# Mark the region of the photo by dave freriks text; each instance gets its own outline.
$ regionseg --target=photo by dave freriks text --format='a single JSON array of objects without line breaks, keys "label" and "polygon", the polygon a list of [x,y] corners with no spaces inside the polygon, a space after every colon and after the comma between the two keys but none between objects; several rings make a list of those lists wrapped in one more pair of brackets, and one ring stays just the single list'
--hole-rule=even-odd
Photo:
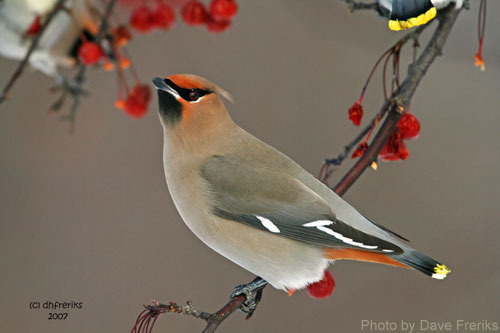
[{"label": "photo by dave freriks text", "polygon": [[434,321],[422,319],[423,320],[409,321],[402,320],[398,321],[385,321],[367,320],[365,319],[360,321],[361,327],[361,331],[376,332],[374,331],[385,332],[391,331],[402,332],[442,332],[446,331],[457,332],[492,332],[499,331],[500,327],[498,321],[486,320],[481,320],[477,321],[471,320],[464,320],[460,319],[447,321]]}]

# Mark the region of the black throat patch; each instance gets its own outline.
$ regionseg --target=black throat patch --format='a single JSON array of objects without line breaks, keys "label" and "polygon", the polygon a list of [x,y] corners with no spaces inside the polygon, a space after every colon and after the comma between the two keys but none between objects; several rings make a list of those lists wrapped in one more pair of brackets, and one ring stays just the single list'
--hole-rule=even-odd
[{"label": "black throat patch", "polygon": [[174,124],[181,120],[182,114],[182,104],[171,94],[167,92],[161,90],[157,90],[158,95],[159,111],[160,114],[167,124]]}]

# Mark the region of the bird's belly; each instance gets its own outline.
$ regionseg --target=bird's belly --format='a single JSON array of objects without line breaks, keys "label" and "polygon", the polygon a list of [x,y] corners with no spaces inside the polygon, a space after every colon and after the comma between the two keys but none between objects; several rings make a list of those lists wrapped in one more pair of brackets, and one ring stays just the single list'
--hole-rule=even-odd
[{"label": "bird's belly", "polygon": [[[167,175],[167,181],[172,198],[183,220],[193,233],[212,249],[237,264],[268,281],[275,288],[284,290],[304,288],[308,284],[318,281],[323,277],[323,271],[328,267],[328,261],[324,257],[323,251],[319,247],[299,242],[232,221],[217,217],[200,207],[209,207],[203,194],[203,185],[198,177],[192,178],[186,177],[181,185],[175,185],[180,182],[170,182]],[[199,189],[199,191],[187,191],[186,188],[193,189]]]},{"label": "bird's belly", "polygon": [[216,217],[211,217],[209,222],[215,226],[217,232],[202,240],[210,247],[222,255],[251,272],[263,278],[277,289],[288,290],[300,289],[311,283],[318,281],[323,277],[323,271],[328,267],[328,262],[324,257],[322,250],[318,247],[299,242],[274,234],[269,233],[240,223]]}]

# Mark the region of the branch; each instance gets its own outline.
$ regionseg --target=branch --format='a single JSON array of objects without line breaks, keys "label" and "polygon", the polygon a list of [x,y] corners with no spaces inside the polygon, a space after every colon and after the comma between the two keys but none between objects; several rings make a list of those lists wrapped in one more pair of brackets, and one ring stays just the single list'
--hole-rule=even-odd
[{"label": "branch", "polygon": [[366,3],[360,2],[353,0],[341,0],[344,2],[348,5],[350,12],[353,12],[359,10],[374,10],[381,14],[381,8],[378,2]]},{"label": "branch", "polygon": [[[81,100],[79,97],[89,95],[82,87],[86,79],[85,75],[88,67],[80,62],[76,75],[71,79],[63,79],[61,86],[55,88],[54,90],[61,90],[62,94],[52,105],[50,109],[53,111],[59,110],[63,105],[67,97],[70,96],[74,99],[69,113],[62,118],[70,122],[70,132],[73,132],[74,128],[74,122],[77,110]],[[98,45],[105,37],[108,30],[108,19],[116,3],[116,0],[110,0],[107,5],[102,17],[98,33],[95,40]]]},{"label": "branch", "polygon": [[[181,306],[171,301],[168,305],[153,301],[153,305],[144,305],[145,309],[144,311],[140,313],[132,330],[131,333],[148,333],[152,332],[153,327],[159,315],[163,313],[175,313],[190,316],[204,320],[207,324],[201,333],[211,333],[215,332],[219,325],[233,313],[238,309],[241,309],[247,298],[243,295],[239,295],[231,298],[228,302],[215,313],[210,313],[197,310],[189,300],[185,306]],[[268,285],[266,284],[256,289],[256,291],[260,292]],[[246,318],[247,320],[252,316],[253,312],[249,312]]]},{"label": "branch", "polygon": [[381,126],[372,142],[366,151],[357,162],[333,189],[338,194],[342,196],[359,177],[372,162],[376,161],[378,155],[394,130],[403,112],[407,107],[417,88],[423,77],[437,56],[442,55],[442,49],[453,26],[461,10],[456,10],[452,5],[440,12],[437,18],[439,23],[426,47],[416,62],[409,66],[408,73],[406,78],[401,85],[399,92],[395,95],[389,112],[384,122]]},{"label": "branch", "polygon": [[10,78],[0,94],[0,104],[9,97],[9,93],[12,88],[17,80],[21,75],[28,62],[31,55],[38,45],[41,38],[43,34],[47,27],[58,12],[63,9],[65,0],[58,0],[48,15],[46,20],[44,24],[36,35],[32,40],[30,47],[28,49],[26,54],[23,59],[18,65],[16,69]]}]

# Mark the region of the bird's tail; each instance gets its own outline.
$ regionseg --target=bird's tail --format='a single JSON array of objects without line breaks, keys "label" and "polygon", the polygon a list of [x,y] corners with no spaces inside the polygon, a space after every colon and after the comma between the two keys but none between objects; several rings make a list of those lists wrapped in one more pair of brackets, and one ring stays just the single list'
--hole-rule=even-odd
[{"label": "bird's tail", "polygon": [[402,253],[392,255],[383,253],[379,253],[355,249],[343,249],[325,248],[325,257],[330,260],[341,260],[343,259],[361,261],[378,263],[388,265],[415,269],[435,279],[443,279],[452,271],[444,265],[429,257],[409,247],[405,247]]},{"label": "bird's tail", "polygon": [[419,271],[433,278],[441,280],[445,278],[451,271],[449,268],[424,254],[415,250],[411,249],[412,250],[405,250],[402,254],[391,256],[393,259],[401,263]]},{"label": "bird's tail", "polygon": [[392,0],[391,14],[389,24],[389,28],[396,31],[408,29],[416,26],[425,24],[434,18],[437,12],[431,0]]}]

